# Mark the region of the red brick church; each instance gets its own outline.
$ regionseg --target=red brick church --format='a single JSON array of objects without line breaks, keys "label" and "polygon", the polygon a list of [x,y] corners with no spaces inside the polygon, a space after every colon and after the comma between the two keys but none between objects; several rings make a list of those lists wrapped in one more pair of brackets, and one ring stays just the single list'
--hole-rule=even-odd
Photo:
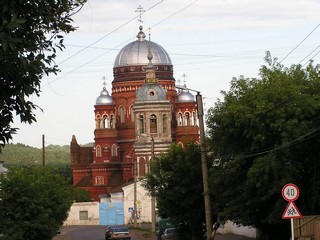
[{"label": "red brick church", "polygon": [[113,73],[112,89],[111,96],[104,86],[94,105],[94,116],[95,126],[93,147],[79,147],[75,136],[72,137],[70,149],[71,153],[71,164],[74,187],[79,187],[88,191],[92,199],[99,201],[100,197],[111,193],[122,192],[122,186],[133,181],[134,160],[137,165],[137,177],[142,178],[148,170],[148,163],[150,162],[152,153],[156,155],[166,151],[171,143],[181,143],[187,140],[199,141],[199,128],[197,123],[196,98],[186,89],[176,88],[176,83],[173,74],[173,67],[170,57],[163,47],[154,42],[147,40],[142,27],[140,26],[136,41],[131,42],[121,49],[114,62]]}]

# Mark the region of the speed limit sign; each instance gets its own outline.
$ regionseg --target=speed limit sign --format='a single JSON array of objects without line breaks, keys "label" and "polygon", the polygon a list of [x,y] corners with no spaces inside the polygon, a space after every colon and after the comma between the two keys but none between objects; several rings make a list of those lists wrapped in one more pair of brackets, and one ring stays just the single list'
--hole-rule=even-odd
[{"label": "speed limit sign", "polygon": [[295,184],[289,183],[290,184],[286,184],[282,189],[282,195],[285,200],[289,202],[292,202],[296,200],[299,196],[299,190],[297,186]]}]

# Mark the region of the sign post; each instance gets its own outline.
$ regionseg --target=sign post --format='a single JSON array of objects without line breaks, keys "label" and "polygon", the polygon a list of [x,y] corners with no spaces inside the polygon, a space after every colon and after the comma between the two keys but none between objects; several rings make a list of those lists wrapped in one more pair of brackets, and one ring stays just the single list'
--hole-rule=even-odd
[{"label": "sign post", "polygon": [[286,184],[282,189],[282,195],[285,200],[288,201],[288,204],[282,216],[283,219],[291,219],[291,235],[292,235],[291,239],[294,240],[294,229],[293,218],[301,218],[302,216],[295,204],[294,202],[299,196],[299,189],[295,184],[289,183],[290,184]]}]

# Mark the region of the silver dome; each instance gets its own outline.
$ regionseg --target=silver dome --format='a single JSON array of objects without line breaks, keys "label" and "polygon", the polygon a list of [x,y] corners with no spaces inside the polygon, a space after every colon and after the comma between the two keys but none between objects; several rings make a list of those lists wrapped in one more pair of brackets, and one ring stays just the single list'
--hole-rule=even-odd
[{"label": "silver dome", "polygon": [[148,50],[150,46],[153,57],[153,63],[156,65],[172,65],[171,59],[166,51],[158,44],[154,42],[146,40],[145,39],[146,36],[142,30],[143,29],[140,25],[140,31],[137,36],[138,40],[130,43],[121,49],[116,58],[114,63],[114,67],[128,66],[139,65],[148,65]]},{"label": "silver dome", "polygon": [[178,95],[178,102],[195,102],[195,99],[193,94],[188,91],[184,90]]},{"label": "silver dome", "polygon": [[113,100],[111,96],[109,94],[105,87],[104,87],[96,101],[96,105],[111,105],[113,104]]}]

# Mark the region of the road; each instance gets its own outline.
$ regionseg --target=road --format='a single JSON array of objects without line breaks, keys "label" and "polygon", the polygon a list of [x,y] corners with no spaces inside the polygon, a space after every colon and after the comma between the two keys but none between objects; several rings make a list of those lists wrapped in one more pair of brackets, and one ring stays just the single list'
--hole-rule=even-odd
[{"label": "road", "polygon": [[[53,240],[104,240],[104,232],[105,226],[93,226],[71,226],[63,227],[60,234],[53,238]],[[130,229],[132,240],[157,240],[157,238],[154,234],[150,232],[150,227],[146,226],[148,227],[143,227],[139,229]],[[243,237],[245,236],[240,236],[232,234],[217,234],[214,240],[254,240],[253,238]]]},{"label": "road", "polygon": [[[66,226],[68,227],[63,227],[60,234],[53,238],[53,240],[104,240],[104,232],[105,226]],[[147,230],[137,229],[130,229],[132,240],[156,240],[156,236],[148,231]]]}]

